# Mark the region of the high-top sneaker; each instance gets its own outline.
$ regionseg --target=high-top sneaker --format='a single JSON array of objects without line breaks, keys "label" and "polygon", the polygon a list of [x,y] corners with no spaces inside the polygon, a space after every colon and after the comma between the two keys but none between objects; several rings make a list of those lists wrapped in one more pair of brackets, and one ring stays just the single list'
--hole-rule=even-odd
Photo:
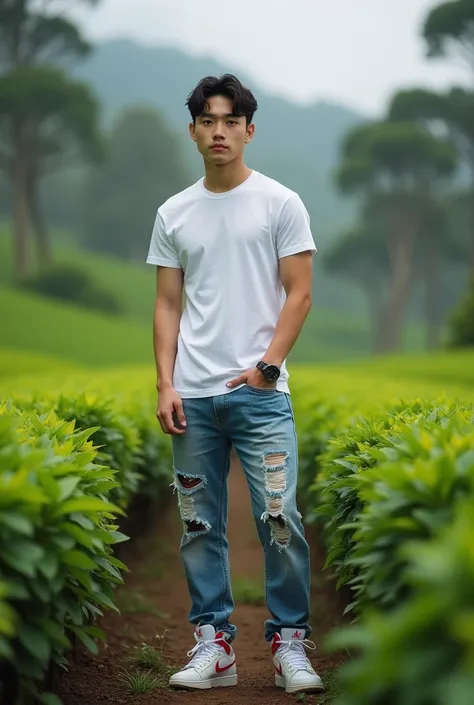
[{"label": "high-top sneaker", "polygon": [[193,649],[186,654],[192,659],[183,669],[170,677],[169,687],[191,689],[206,689],[214,687],[223,687],[237,685],[237,675],[235,654],[231,646],[226,640],[223,632],[216,633],[213,625],[204,625],[196,628],[194,635],[197,642]]},{"label": "high-top sneaker", "polygon": [[324,691],[325,689],[321,679],[313,668],[305,652],[305,648],[316,649],[315,644],[305,639],[305,630],[298,630],[283,628],[281,634],[275,634],[272,641],[273,662],[275,667],[275,686],[285,689],[287,693]]}]

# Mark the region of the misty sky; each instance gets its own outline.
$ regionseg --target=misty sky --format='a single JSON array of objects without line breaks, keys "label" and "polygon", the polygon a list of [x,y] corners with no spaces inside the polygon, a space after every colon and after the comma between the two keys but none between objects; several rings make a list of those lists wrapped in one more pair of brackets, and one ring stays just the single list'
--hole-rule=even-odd
[{"label": "misty sky", "polygon": [[242,69],[264,88],[297,101],[332,100],[374,114],[383,110],[391,93],[399,87],[420,84],[441,88],[466,81],[467,73],[453,61],[430,61],[425,58],[425,48],[419,30],[427,10],[437,4],[437,0],[260,0],[227,2],[223,0],[103,0],[98,9],[81,11],[80,17],[88,36],[94,39],[117,37],[138,39],[147,44],[165,44],[177,46],[190,52],[211,55],[224,62],[226,70],[237,72]]}]

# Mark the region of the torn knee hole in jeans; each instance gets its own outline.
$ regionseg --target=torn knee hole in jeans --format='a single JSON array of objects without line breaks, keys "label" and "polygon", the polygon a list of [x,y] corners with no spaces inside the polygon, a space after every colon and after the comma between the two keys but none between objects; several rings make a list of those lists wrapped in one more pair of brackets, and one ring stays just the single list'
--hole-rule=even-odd
[{"label": "torn knee hole in jeans", "polygon": [[279,549],[281,550],[289,545],[291,538],[291,533],[284,512],[284,493],[286,489],[287,479],[286,459],[289,453],[278,451],[264,453],[263,464],[265,475],[266,510],[262,516],[262,521],[268,521],[271,533],[271,544],[276,543]]},{"label": "torn knee hole in jeans", "polygon": [[195,491],[204,485],[204,478],[200,476],[196,475],[190,475],[179,472],[176,472],[175,487],[180,490],[191,493],[191,492]]},{"label": "torn knee hole in jeans", "polygon": [[185,527],[185,535],[189,538],[194,538],[201,535],[206,534],[210,531],[211,527],[208,522],[198,517],[196,510],[194,499],[191,495],[196,491],[204,488],[206,483],[204,478],[196,475],[188,475],[180,472],[176,472],[174,486],[178,493],[178,501],[181,517]]}]

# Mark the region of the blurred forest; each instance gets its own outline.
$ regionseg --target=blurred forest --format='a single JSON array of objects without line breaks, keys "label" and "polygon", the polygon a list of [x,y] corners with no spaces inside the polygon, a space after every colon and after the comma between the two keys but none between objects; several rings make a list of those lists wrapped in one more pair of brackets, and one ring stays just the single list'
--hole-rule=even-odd
[{"label": "blurred forest", "polygon": [[[379,354],[411,348],[474,345],[474,0],[459,0],[432,6],[419,37],[432,61],[462,61],[470,74],[472,89],[456,86],[439,94],[422,87],[401,88],[391,98],[384,114],[371,121],[345,107],[320,103],[306,109],[260,91],[249,76],[240,77],[255,90],[259,103],[256,137],[248,152],[248,164],[298,191],[308,207],[320,252],[315,263],[315,306],[296,355],[301,360],[318,359],[317,347],[328,349],[318,357],[346,358],[369,351]],[[0,218],[0,286],[60,299],[115,315],[133,316],[123,299],[124,279],[85,262],[105,257],[134,269],[143,267],[144,294],[138,295],[139,279],[134,275],[136,301],[149,301],[135,318],[149,321],[152,287],[150,275],[143,265],[157,205],[202,175],[200,157],[187,137],[186,96],[202,75],[233,70],[214,61],[194,58],[174,49],[149,49],[132,42],[116,41],[92,46],[70,17],[73,0],[44,3],[33,0],[0,0]]]}]

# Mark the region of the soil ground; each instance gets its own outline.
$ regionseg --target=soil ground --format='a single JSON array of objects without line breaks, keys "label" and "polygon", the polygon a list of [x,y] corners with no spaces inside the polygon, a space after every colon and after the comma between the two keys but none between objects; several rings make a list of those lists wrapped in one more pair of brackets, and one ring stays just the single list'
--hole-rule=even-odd
[{"label": "soil ground", "polygon": [[[116,593],[121,615],[107,613],[100,626],[107,634],[106,646],[101,644],[99,654],[94,656],[82,648],[77,650],[68,672],[56,678],[54,689],[66,705],[126,705],[133,702],[139,705],[203,705],[209,703],[213,705],[277,705],[297,701],[319,704],[331,702],[331,692],[322,695],[290,696],[275,687],[270,650],[263,638],[263,625],[268,613],[260,598],[263,593],[263,556],[250,507],[250,499],[246,481],[239,462],[234,457],[230,474],[230,501],[228,534],[230,546],[231,576],[238,601],[232,618],[239,631],[235,643],[239,682],[237,687],[188,692],[171,690],[164,686],[142,695],[130,692],[120,678],[124,671],[138,672],[130,659],[136,648],[146,644],[162,650],[162,660],[173,668],[179,668],[187,662],[186,652],[194,646],[193,629],[187,620],[190,604],[179,552],[181,528],[177,507],[173,497],[165,514],[156,518],[156,527],[148,535],[129,543],[122,558],[131,570],[126,576],[126,584]],[[326,655],[319,646],[323,637],[335,624],[340,622],[341,607],[333,589],[321,571],[321,558],[312,540],[313,593],[312,598],[312,639],[319,648],[308,654],[317,671],[330,686],[333,671],[341,661],[341,656]],[[251,587],[244,592],[236,587],[243,582]],[[164,636],[163,642],[156,636]]]}]

